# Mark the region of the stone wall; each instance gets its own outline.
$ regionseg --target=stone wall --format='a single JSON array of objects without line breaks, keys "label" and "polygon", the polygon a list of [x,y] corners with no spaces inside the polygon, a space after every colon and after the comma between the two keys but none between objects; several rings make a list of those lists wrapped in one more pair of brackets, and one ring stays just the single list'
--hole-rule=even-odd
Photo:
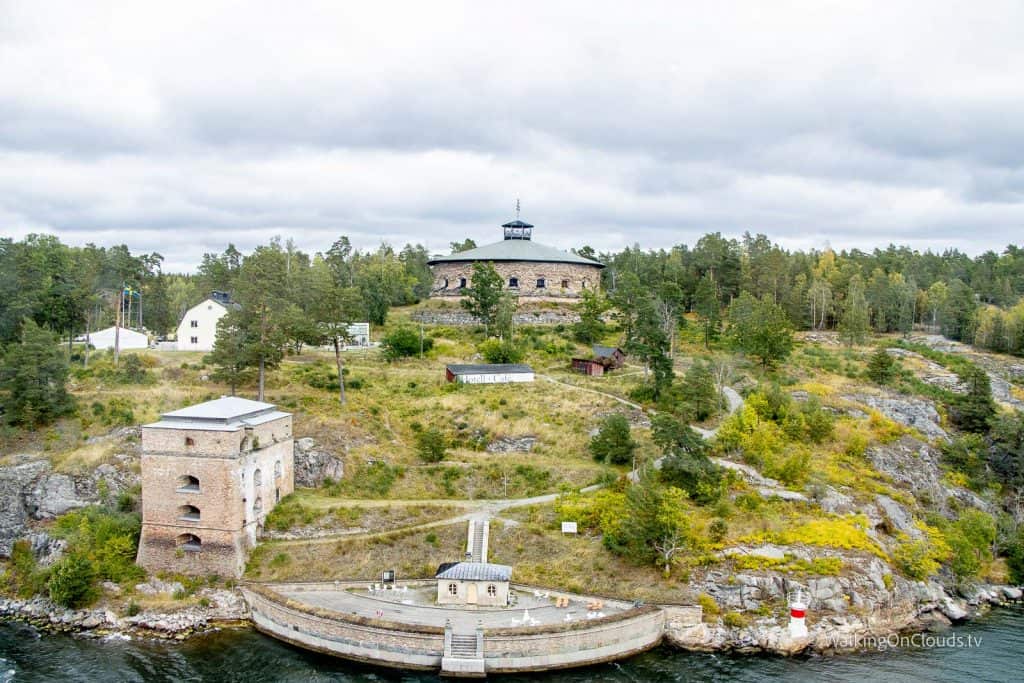
[{"label": "stone wall", "polygon": [[[249,584],[241,588],[251,610],[252,620],[257,629],[294,645],[319,652],[380,665],[409,669],[440,669],[444,648],[444,628],[398,623],[335,612],[289,599],[274,591],[272,586]],[[641,606],[605,618],[539,626],[485,630],[482,643],[487,673],[510,673],[582,666],[621,659],[654,647],[662,641],[665,624],[665,611],[655,606]],[[340,590],[363,582],[308,584],[310,591],[318,587]]]},{"label": "stone wall", "polygon": [[358,661],[406,669],[440,670],[444,648],[444,629],[403,624],[361,618],[320,609],[290,600],[262,586],[248,585],[241,589],[249,605],[253,624],[258,630],[302,648]]},{"label": "stone wall", "polygon": [[[600,287],[601,272],[599,267],[581,264],[518,261],[514,262],[492,262],[504,281],[506,290],[520,297],[567,298],[578,298],[583,290],[592,290]],[[432,267],[434,278],[432,297],[461,297],[460,284],[464,278],[468,286],[471,281],[473,262],[468,262],[440,263]],[[511,278],[518,279],[518,287],[509,287]],[[545,284],[543,288],[536,286],[542,278]]]},{"label": "stone wall", "polygon": [[[441,311],[425,310],[412,313],[410,317],[414,322],[421,322],[428,325],[442,325],[459,326],[480,324],[478,319],[467,312],[459,310],[447,311]],[[571,324],[579,321],[579,315],[572,311],[550,310],[514,313],[514,324],[519,325],[546,325]]]}]

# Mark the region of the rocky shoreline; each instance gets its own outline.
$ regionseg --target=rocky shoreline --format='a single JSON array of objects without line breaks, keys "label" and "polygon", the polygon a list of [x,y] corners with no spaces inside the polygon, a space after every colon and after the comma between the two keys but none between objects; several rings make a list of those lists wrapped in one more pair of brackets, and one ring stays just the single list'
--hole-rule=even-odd
[{"label": "rocky shoreline", "polygon": [[41,596],[25,599],[0,598],[0,620],[25,622],[42,631],[98,638],[114,636],[155,638],[169,640],[183,640],[215,630],[232,627],[246,627],[250,626],[248,606],[238,591],[225,589],[203,589],[197,593],[204,604],[192,605],[176,610],[144,610],[129,616],[122,616],[108,606],[75,610],[62,607]]},{"label": "rocky shoreline", "polygon": [[[665,644],[686,651],[789,655],[805,653],[845,653],[874,648],[879,643],[898,643],[894,638],[905,634],[940,631],[983,615],[992,608],[1021,603],[1024,591],[1017,587],[994,585],[977,585],[958,596],[949,595],[937,582],[917,582],[913,608],[904,602],[860,614],[825,612],[808,620],[809,637],[793,640],[784,621],[775,616],[755,619],[742,626],[731,626],[721,623],[682,624],[670,621],[666,624]],[[174,641],[181,641],[225,628],[251,628],[249,609],[240,592],[233,589],[204,589],[196,594],[205,599],[202,605],[191,605],[178,610],[145,610],[130,616],[121,616],[109,607],[74,610],[63,608],[40,596],[28,599],[0,598],[0,620],[25,622],[44,632],[69,634],[91,638],[147,638]],[[767,579],[785,580],[776,576]]]},{"label": "rocky shoreline", "polygon": [[813,652],[838,654],[874,649],[881,643],[899,647],[897,637],[913,633],[943,631],[954,625],[978,618],[992,609],[1021,603],[1024,592],[1021,588],[998,585],[978,585],[964,591],[964,596],[951,596],[936,582],[917,582],[914,606],[906,602],[871,611],[863,611],[857,614],[822,613],[819,619],[808,619],[808,634],[807,638],[793,639],[789,634],[788,625],[780,625],[778,618],[761,619],[740,627],[703,623],[696,625],[666,624],[666,643],[684,650],[706,652],[764,653],[790,655]]}]

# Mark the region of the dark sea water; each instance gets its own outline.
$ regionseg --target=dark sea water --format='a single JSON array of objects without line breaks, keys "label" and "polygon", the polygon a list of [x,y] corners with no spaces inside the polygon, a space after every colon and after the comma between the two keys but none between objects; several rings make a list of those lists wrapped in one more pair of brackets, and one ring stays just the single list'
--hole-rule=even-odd
[{"label": "dark sea water", "polygon": [[[251,631],[226,631],[174,644],[147,641],[95,640],[39,634],[32,628],[16,624],[0,624],[0,681],[144,681],[148,683],[179,681],[268,681],[409,682],[438,681],[435,675],[375,669],[300,651]],[[794,658],[695,654],[659,649],[620,663],[563,672],[494,678],[507,683],[538,680],[548,683],[599,681],[847,681],[866,683],[877,681],[1024,681],[1024,610],[1004,608],[949,633],[981,640],[976,648],[911,649],[826,657],[818,656]]]}]

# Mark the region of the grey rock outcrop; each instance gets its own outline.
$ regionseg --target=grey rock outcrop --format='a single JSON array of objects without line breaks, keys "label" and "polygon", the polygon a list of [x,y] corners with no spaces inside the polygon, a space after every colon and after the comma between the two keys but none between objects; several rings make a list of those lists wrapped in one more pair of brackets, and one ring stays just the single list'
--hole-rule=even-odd
[{"label": "grey rock outcrop", "polygon": [[928,439],[937,439],[948,440],[948,435],[940,425],[940,417],[933,403],[927,400],[906,396],[851,395],[842,397],[848,400],[857,402],[877,410],[888,418],[902,425],[916,429]]},{"label": "grey rock outcrop", "polygon": [[890,478],[895,485],[912,493],[921,506],[935,509],[950,517],[953,513],[950,502],[953,498],[960,504],[992,512],[992,505],[972,492],[965,489],[948,485],[943,479],[943,471],[940,466],[941,456],[935,447],[907,435],[892,443],[879,445],[868,449],[867,456],[873,467]]},{"label": "grey rock outcrop", "polygon": [[320,487],[329,478],[336,481],[344,478],[344,464],[341,459],[318,448],[314,439],[306,437],[295,441],[294,459],[295,475],[295,485],[301,487]]},{"label": "grey rock outcrop", "polygon": [[486,452],[494,454],[521,453],[527,453],[532,451],[538,440],[535,436],[524,436],[522,437],[503,437],[496,439],[486,446]]},{"label": "grey rock outcrop", "polygon": [[14,541],[27,535],[31,522],[50,519],[74,509],[101,502],[104,495],[112,498],[137,484],[140,477],[128,469],[116,467],[110,464],[101,464],[90,473],[72,474],[53,471],[48,460],[34,459],[7,467],[0,467],[0,557],[8,556]]},{"label": "grey rock outcrop", "polygon": [[890,530],[895,533],[904,533],[913,538],[919,538],[923,536],[922,532],[915,526],[913,518],[910,512],[896,501],[889,497],[884,495],[877,495],[876,502],[884,515],[890,526]]}]

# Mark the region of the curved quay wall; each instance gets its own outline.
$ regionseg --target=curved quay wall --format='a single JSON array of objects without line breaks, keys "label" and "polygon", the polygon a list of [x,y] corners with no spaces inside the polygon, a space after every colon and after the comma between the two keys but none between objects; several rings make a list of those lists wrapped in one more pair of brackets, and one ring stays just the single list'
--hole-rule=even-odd
[{"label": "curved quay wall", "polygon": [[[290,599],[263,585],[252,584],[241,587],[251,610],[253,624],[261,632],[302,648],[358,661],[404,669],[441,670],[446,636],[443,628],[371,619],[324,609]],[[483,653],[486,673],[511,673],[583,666],[622,659],[655,647],[661,642],[665,624],[665,611],[655,606],[642,606],[600,619],[520,628],[485,629],[483,633]]]}]

